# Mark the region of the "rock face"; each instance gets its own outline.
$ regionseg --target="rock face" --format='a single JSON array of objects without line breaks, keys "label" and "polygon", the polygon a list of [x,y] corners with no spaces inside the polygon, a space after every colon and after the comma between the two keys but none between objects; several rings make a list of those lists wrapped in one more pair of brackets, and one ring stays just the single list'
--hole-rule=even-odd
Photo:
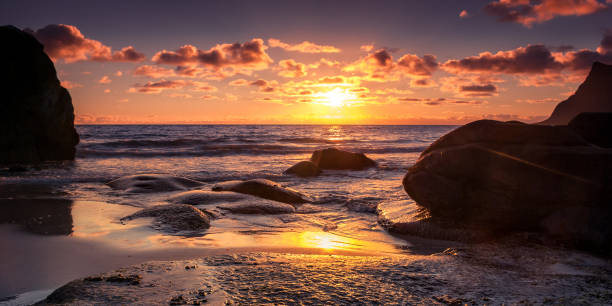
[{"label": "rock face", "polygon": [[540,123],[547,125],[567,125],[572,118],[583,112],[612,112],[612,66],[600,63],[601,62],[595,62],[586,80],[581,84],[576,92],[566,100],[559,103],[554,110],[550,117],[546,120]]},{"label": "rock face", "polygon": [[203,183],[186,178],[159,174],[141,174],[135,175],[125,176],[111,181],[106,184],[115,189],[124,190],[128,192],[137,193],[164,192],[169,191],[186,190],[189,188],[201,186]]},{"label": "rock face", "polygon": [[289,204],[299,204],[313,202],[309,197],[297,191],[290,188],[284,187],[279,184],[269,180],[263,179],[252,179],[254,180],[242,181],[230,181],[217,184],[213,186],[212,191],[231,191],[251,195],[262,198]]},{"label": "rock face", "polygon": [[310,161],[301,161],[284,171],[285,174],[291,174],[295,175],[299,177],[313,177],[319,175],[321,172],[320,168],[314,163]]},{"label": "rock face", "polygon": [[606,132],[608,128],[612,127],[612,113],[581,113],[570,121],[568,125],[570,128],[583,137],[583,138],[591,143],[604,148],[612,148],[612,133]]},{"label": "rock face", "polygon": [[326,149],[318,150],[313,153],[310,160],[320,169],[349,170],[362,170],[367,168],[376,166],[376,162],[367,157],[362,153],[355,153],[337,149],[335,148],[328,148]]},{"label": "rock face", "polygon": [[70,96],[67,90],[60,85],[53,63],[43,51],[43,46],[31,35],[11,26],[1,26],[0,31],[0,39],[5,47],[0,49],[0,65],[2,73],[2,93],[0,117],[0,163],[33,163],[49,160],[70,160],[75,158],[75,147],[79,141],[79,137],[74,127],[74,111]]},{"label": "rock face", "polygon": [[154,228],[171,233],[188,233],[199,232],[210,227],[210,218],[200,210],[190,205],[182,204],[172,204],[168,205],[162,205],[144,209],[137,212],[131,215],[121,218],[121,221],[127,221],[139,218],[150,217],[156,218],[153,224]]},{"label": "rock face", "polygon": [[406,192],[421,206],[427,209],[431,216],[454,226],[496,233],[520,230],[543,231],[573,245],[607,253],[612,245],[612,226],[604,220],[612,216],[612,188],[609,174],[612,169],[612,150],[593,146],[567,126],[555,126],[529,125],[521,123],[481,120],[463,126],[442,137],[423,152],[416,164],[409,169],[403,181]]}]

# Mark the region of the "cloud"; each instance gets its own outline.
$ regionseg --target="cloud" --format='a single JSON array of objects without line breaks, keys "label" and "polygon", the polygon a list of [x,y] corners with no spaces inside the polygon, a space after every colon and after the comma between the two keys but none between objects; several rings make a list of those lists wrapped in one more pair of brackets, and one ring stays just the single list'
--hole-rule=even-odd
[{"label": "cloud", "polygon": [[159,78],[175,76],[176,74],[174,70],[166,68],[159,66],[143,65],[138,67],[133,71],[133,75],[150,77],[153,78]]},{"label": "cloud", "polygon": [[305,64],[297,62],[291,58],[287,60],[281,60],[279,63],[280,72],[278,74],[281,76],[289,78],[297,78],[302,77],[307,75],[307,69]]},{"label": "cloud", "polygon": [[462,18],[466,18],[470,17],[470,16],[467,10],[463,10],[459,13],[459,17]]},{"label": "cloud", "polygon": [[134,87],[130,88],[129,91],[130,92],[148,93],[151,94],[155,93],[159,93],[167,89],[178,89],[182,88],[186,85],[186,81],[176,80],[162,80],[158,81],[150,81],[144,84],[135,84]]},{"label": "cloud", "polygon": [[405,54],[395,63],[389,50],[385,49],[380,49],[344,67],[344,71],[365,73],[367,75],[366,79],[370,81],[387,81],[398,80],[401,76],[416,77],[431,76],[433,72],[437,69],[438,65],[435,55],[426,55],[422,57],[412,54]]},{"label": "cloud", "polygon": [[208,50],[201,50],[192,45],[185,45],[174,51],[163,50],[158,52],[152,57],[152,61],[158,64],[164,64],[180,66],[200,65],[210,69],[217,70],[224,68],[231,68],[251,70],[259,70],[267,68],[269,64],[273,62],[266,52],[267,48],[261,39],[255,38],[250,41],[244,43],[224,44],[219,44]]},{"label": "cloud", "polygon": [[108,84],[112,82],[112,81],[109,77],[105,75],[106,76],[104,76],[99,80],[98,81],[99,84]]},{"label": "cloud", "polygon": [[612,63],[612,52],[609,48],[612,43],[612,36],[608,30],[596,51],[585,49],[573,51],[561,52],[551,52],[550,48],[540,44],[521,47],[507,51],[499,51],[494,54],[490,52],[483,52],[476,56],[467,57],[462,59],[454,59],[446,61],[441,67],[448,72],[459,74],[460,73],[486,73],[484,74],[496,73],[516,75],[557,75],[565,70],[581,73],[591,68],[592,64],[596,61],[607,63]]},{"label": "cloud", "polygon": [[244,86],[249,85],[249,82],[247,80],[243,79],[237,79],[227,83],[231,86]]},{"label": "cloud", "polygon": [[491,96],[497,93],[497,88],[495,85],[491,84],[477,85],[479,84],[474,84],[472,85],[463,85],[459,87],[459,91],[465,95],[466,96]]},{"label": "cloud", "polygon": [[55,61],[61,59],[68,63],[85,60],[90,60],[106,62],[108,61],[123,62],[136,62],[144,60],[144,54],[138,52],[131,46],[126,47],[118,51],[112,52],[111,47],[107,46],[96,40],[85,37],[76,26],[61,24],[51,24],[37,30],[25,29],[25,31],[33,35],[44,47],[45,52]]},{"label": "cloud", "polygon": [[411,87],[420,87],[424,88],[429,87],[433,87],[437,85],[432,79],[428,78],[418,78],[416,79],[412,79],[410,82]]},{"label": "cloud", "polygon": [[463,105],[475,105],[486,104],[486,101],[474,100],[461,100],[445,98],[414,98],[407,97],[403,98],[396,99],[399,101],[404,102],[411,102],[418,103],[429,106],[436,106],[452,104]]},{"label": "cloud", "polygon": [[606,30],[603,37],[597,50],[598,52],[603,54],[612,52],[612,30],[608,29],[609,30]]},{"label": "cloud", "polygon": [[83,85],[79,83],[74,82],[66,80],[62,81],[61,81],[60,85],[67,89],[70,89],[83,87]]},{"label": "cloud", "polygon": [[113,52],[112,54],[108,53],[96,54],[91,57],[91,60],[98,61],[129,62],[139,62],[145,60],[145,54],[136,51],[134,47],[129,46],[121,49],[121,50]]},{"label": "cloud", "polygon": [[543,45],[529,45],[526,47],[520,47],[516,49],[508,51],[500,51],[494,54],[489,52],[480,53],[479,55],[465,58],[458,60],[449,60],[443,64],[443,68],[448,71],[453,73],[472,72],[505,73],[509,74],[526,73],[542,73],[550,71],[557,71],[563,69],[563,64],[557,61],[550,51]]},{"label": "cloud", "polygon": [[263,79],[259,79],[249,83],[249,85],[259,87],[259,92],[270,93],[274,92],[277,90],[278,82],[276,81],[267,81]]},{"label": "cloud", "polygon": [[438,68],[438,64],[435,56],[431,55],[424,55],[422,58],[412,54],[406,54],[399,59],[397,63],[399,68],[405,73],[409,75],[416,76],[431,76],[434,71]]},{"label": "cloud", "polygon": [[545,98],[541,99],[519,99],[515,101],[518,103],[536,104],[549,103],[558,103],[559,101],[559,99],[551,98]]},{"label": "cloud", "polygon": [[374,45],[372,44],[366,44],[368,45],[364,45],[360,46],[360,50],[367,52],[369,52],[373,50],[374,49]]},{"label": "cloud", "polygon": [[304,41],[300,43],[295,45],[291,45],[274,38],[268,39],[268,44],[272,47],[276,47],[281,48],[288,51],[294,51],[304,53],[338,53],[342,51],[340,49],[333,46],[327,45],[318,45],[314,43],[308,41]]},{"label": "cloud", "polygon": [[499,22],[512,22],[521,24],[530,28],[535,23],[542,23],[550,20],[558,16],[580,16],[592,14],[607,8],[606,4],[597,0],[498,0],[487,4],[483,10],[488,14],[496,17]]}]

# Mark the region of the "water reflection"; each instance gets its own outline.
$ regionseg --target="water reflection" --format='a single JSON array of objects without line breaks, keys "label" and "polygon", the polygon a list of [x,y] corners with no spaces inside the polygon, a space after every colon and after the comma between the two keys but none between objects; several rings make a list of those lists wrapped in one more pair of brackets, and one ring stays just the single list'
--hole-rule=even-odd
[{"label": "water reflection", "polygon": [[0,224],[6,223],[11,224],[18,224],[26,231],[31,233],[45,235],[68,235],[72,233],[73,229],[73,220],[71,212],[73,201],[65,199],[0,199]]},{"label": "water reflection", "polygon": [[373,253],[397,253],[398,251],[392,243],[362,240],[339,233],[321,231],[319,227],[305,228],[298,230],[289,228],[277,228],[255,233],[244,232],[244,224],[239,221],[226,218],[221,219],[219,225],[213,224],[207,234],[201,237],[184,237],[164,234],[151,228],[152,218],[137,219],[124,224],[118,221],[122,217],[132,213],[138,208],[100,202],[76,201],[72,207],[72,216],[74,220],[74,226],[71,236],[84,239],[94,240],[121,248],[144,250],[185,248],[192,249],[246,248],[261,249],[312,249],[332,253],[339,251],[346,252]]}]

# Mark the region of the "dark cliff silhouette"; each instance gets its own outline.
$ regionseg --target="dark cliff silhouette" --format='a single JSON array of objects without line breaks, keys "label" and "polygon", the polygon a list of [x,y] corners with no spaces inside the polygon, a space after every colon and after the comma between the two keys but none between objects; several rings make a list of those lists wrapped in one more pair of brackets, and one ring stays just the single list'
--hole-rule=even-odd
[{"label": "dark cliff silhouette", "polygon": [[74,111],[70,95],[66,89],[60,85],[53,62],[43,51],[43,46],[31,35],[12,26],[0,26],[0,40],[4,46],[0,50],[1,91],[0,106],[2,110],[0,114],[0,163],[33,163],[49,160],[67,160],[74,159],[76,145],[80,140],[74,126]]},{"label": "dark cliff silhouette", "polygon": [[595,62],[587,78],[579,87],[575,93],[566,100],[561,102],[557,105],[549,118],[539,124],[547,125],[567,125],[574,117],[583,112],[612,112],[612,66],[604,64],[599,62]]}]

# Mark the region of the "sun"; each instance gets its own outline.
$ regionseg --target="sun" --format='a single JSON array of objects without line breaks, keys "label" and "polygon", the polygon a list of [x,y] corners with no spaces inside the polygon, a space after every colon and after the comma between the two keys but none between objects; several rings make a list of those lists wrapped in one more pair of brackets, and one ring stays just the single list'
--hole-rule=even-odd
[{"label": "sun", "polygon": [[321,94],[322,99],[325,104],[332,107],[340,107],[345,105],[355,99],[355,96],[347,91],[337,87],[337,88]]}]

